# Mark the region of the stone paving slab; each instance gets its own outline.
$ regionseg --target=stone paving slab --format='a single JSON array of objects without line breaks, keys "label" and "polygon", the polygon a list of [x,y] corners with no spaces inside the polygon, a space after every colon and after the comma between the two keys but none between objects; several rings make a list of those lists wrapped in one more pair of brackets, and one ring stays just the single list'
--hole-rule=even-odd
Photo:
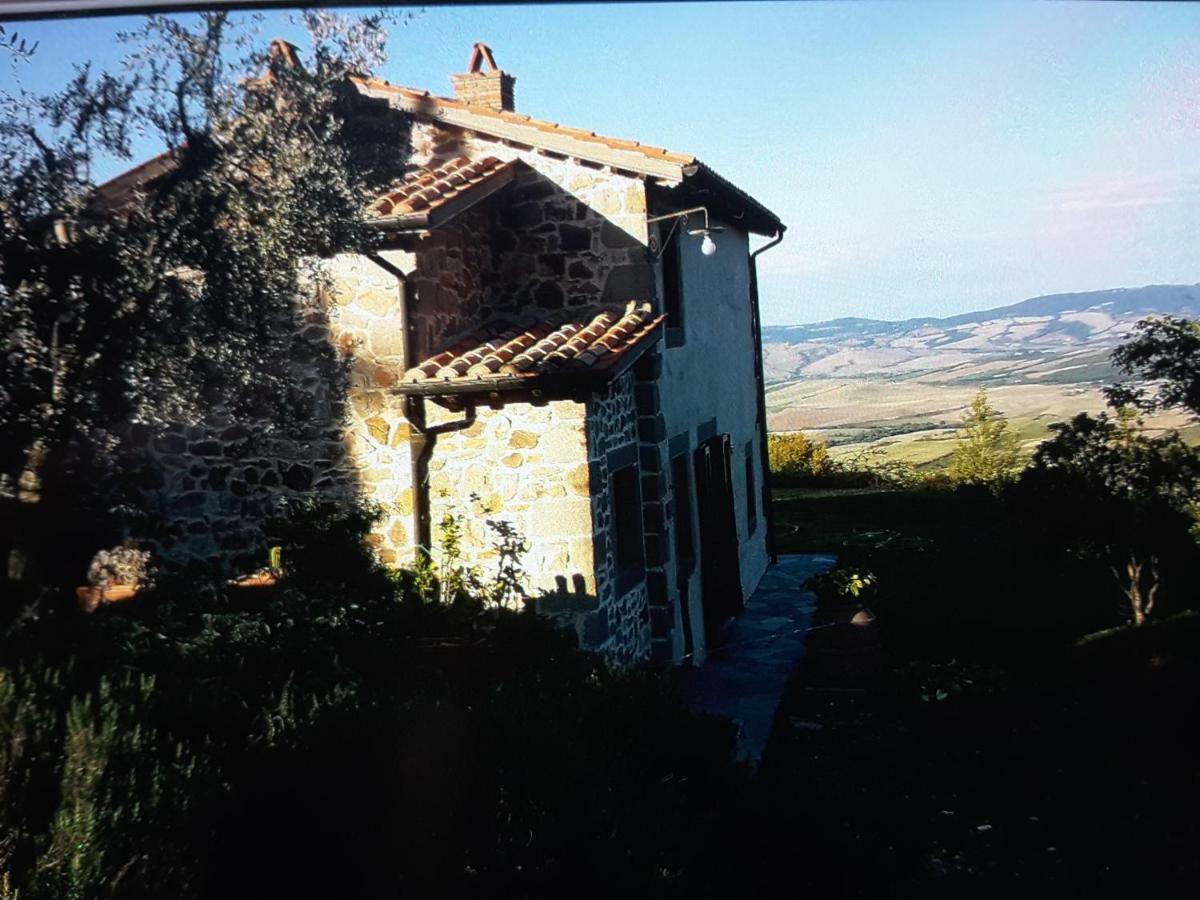
[{"label": "stone paving slab", "polygon": [[836,557],[824,555],[781,555],[778,562],[767,570],[742,613],[728,623],[722,633],[720,646],[710,654],[703,667],[677,671],[685,702],[694,711],[729,718],[738,726],[737,757],[756,768],[765,748],[786,683],[804,654],[807,633],[815,607],[815,597],[799,587],[811,576],[834,566]]}]

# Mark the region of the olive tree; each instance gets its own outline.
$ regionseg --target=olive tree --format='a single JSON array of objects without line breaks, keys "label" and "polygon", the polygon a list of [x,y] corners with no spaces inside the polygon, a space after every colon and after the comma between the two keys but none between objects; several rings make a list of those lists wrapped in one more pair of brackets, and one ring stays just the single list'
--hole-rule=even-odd
[{"label": "olive tree", "polygon": [[[381,63],[387,37],[381,16],[348,18],[311,10],[302,14],[310,44],[301,56],[290,44],[261,45],[249,23],[218,12],[183,18],[152,16],[125,38],[131,50],[124,69],[102,74],[81,63],[66,88],[44,97],[21,90],[0,95],[0,506],[8,544],[36,557],[56,554],[73,527],[111,522],[114,513],[135,508],[136,487],[120,477],[118,434],[129,421],[153,428],[198,421],[216,405],[288,427],[308,413],[290,364],[297,300],[322,289],[318,260],[339,252],[368,250],[376,238],[361,216],[371,194],[394,181],[406,164],[407,126],[402,116],[374,108],[360,97],[347,78]],[[93,172],[102,157],[130,158],[132,136],[149,132],[170,149],[126,179],[97,189]],[[335,370],[340,362],[331,348],[325,361]]]}]

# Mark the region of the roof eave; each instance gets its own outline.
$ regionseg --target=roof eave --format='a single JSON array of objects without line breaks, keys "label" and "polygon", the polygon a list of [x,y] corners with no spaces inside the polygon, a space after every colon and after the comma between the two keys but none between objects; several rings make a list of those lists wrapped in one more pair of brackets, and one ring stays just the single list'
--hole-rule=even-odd
[{"label": "roof eave", "polygon": [[443,103],[431,95],[416,95],[404,89],[363,80],[355,80],[357,87],[368,96],[386,100],[395,108],[442,123],[489,135],[518,144],[535,147],[585,161],[646,176],[681,182],[685,176],[684,169],[696,161],[690,157],[680,157],[678,161],[669,159],[657,159],[635,150],[625,150],[574,137],[567,132],[557,133],[511,120],[498,114],[491,115]]},{"label": "roof eave", "polygon": [[689,176],[688,184],[692,187],[711,191],[737,201],[742,205],[741,215],[733,214],[733,223],[752,233],[771,238],[786,229],[779,217],[755,198],[720,175],[715,170],[703,163],[697,162]]},{"label": "roof eave", "polygon": [[670,154],[671,158],[658,159],[641,151],[616,148],[591,140],[575,137],[568,131],[555,131],[512,120],[512,115],[474,111],[426,93],[363,79],[355,79],[355,85],[367,96],[385,100],[392,106],[405,112],[514,143],[561,154],[565,156],[653,178],[666,185],[676,186],[695,181],[737,199],[752,216],[746,226],[749,231],[767,236],[776,235],[783,227],[778,216],[695,157],[681,154]]}]

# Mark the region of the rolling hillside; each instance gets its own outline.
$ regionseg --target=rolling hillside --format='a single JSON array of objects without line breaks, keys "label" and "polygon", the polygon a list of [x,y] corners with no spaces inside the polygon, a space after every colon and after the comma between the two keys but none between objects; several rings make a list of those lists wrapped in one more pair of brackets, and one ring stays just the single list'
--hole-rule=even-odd
[{"label": "rolling hillside", "polygon": [[[1138,320],[1153,313],[1200,317],[1200,286],[1170,285],[1037,297],[1008,306],[946,318],[917,318],[898,322],[851,318],[801,325],[763,328],[769,423],[772,430],[803,430],[826,439],[840,453],[869,444],[883,444],[891,455],[922,464],[935,462],[951,452],[953,432],[973,394],[985,386],[994,405],[1010,418],[1031,449],[1045,435],[1047,426],[1083,410],[1095,412],[1104,407],[1099,387],[1115,378],[1107,356]],[[1181,417],[1165,416],[1151,424],[1173,427],[1186,424]]]}]

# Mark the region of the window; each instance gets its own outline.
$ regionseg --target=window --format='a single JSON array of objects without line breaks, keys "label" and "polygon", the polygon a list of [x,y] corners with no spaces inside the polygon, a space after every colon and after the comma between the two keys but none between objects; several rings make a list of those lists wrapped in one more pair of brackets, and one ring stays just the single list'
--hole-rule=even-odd
[{"label": "window", "polygon": [[610,475],[610,485],[613,508],[613,526],[615,541],[618,592],[623,593],[644,579],[644,558],[641,503],[638,467],[635,463],[616,470]]},{"label": "window", "polygon": [[758,512],[757,491],[755,481],[754,458],[754,442],[750,441],[745,444],[745,475],[748,529],[748,534],[753,534],[757,528]]},{"label": "window", "polygon": [[672,458],[672,477],[674,506],[675,545],[679,571],[684,574],[689,574],[694,570],[696,561],[693,524],[692,519],[692,495],[690,474],[688,462],[689,453],[685,452]]},{"label": "window", "polygon": [[682,289],[682,276],[680,254],[680,226],[676,224],[673,231],[669,228],[665,229],[666,234],[660,258],[662,268],[663,290],[663,311],[666,316],[666,338],[668,346],[678,346],[684,344]]}]

